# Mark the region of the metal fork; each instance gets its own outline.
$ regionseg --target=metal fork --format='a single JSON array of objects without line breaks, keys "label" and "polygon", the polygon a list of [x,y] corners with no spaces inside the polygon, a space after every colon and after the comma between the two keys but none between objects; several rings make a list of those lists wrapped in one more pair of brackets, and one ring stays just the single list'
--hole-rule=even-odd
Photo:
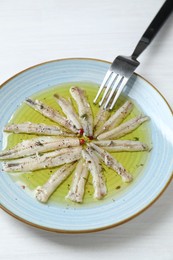
[{"label": "metal fork", "polygon": [[143,52],[150,43],[164,23],[169,15],[170,15],[173,9],[173,0],[166,0],[163,5],[150,24],[147,29],[142,36],[135,49],[131,56],[117,56],[111,65],[105,76],[97,94],[94,100],[95,104],[103,90],[105,89],[104,93],[100,102],[99,103],[99,107],[105,102],[103,108],[107,109],[110,103],[109,110],[112,110],[117,100],[125,86],[135,70],[140,64],[137,60],[138,56]]}]

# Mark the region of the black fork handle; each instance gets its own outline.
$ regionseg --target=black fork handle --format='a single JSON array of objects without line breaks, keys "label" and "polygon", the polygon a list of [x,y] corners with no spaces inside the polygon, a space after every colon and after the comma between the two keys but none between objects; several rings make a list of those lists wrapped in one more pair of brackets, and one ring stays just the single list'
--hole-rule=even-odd
[{"label": "black fork handle", "polygon": [[166,0],[161,8],[152,21],[142,36],[135,49],[132,55],[131,54],[132,59],[136,59],[146,48],[151,42],[164,23],[168,17],[171,13],[173,9],[173,0]]}]

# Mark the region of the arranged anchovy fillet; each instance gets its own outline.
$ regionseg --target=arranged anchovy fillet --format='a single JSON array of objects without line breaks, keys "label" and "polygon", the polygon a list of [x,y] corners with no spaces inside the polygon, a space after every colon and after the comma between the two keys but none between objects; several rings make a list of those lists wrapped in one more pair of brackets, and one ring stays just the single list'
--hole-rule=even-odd
[{"label": "arranged anchovy fillet", "polygon": [[76,102],[77,103],[79,116],[81,121],[85,136],[92,137],[93,135],[93,117],[91,108],[86,96],[86,92],[83,90],[77,87],[71,87],[70,92],[72,96]]},{"label": "arranged anchovy fillet", "polygon": [[60,128],[58,126],[48,125],[42,123],[38,124],[30,122],[23,122],[25,123],[17,124],[13,124],[5,126],[3,130],[6,132],[19,133],[34,134],[41,135],[45,135],[70,136],[74,136],[74,134],[64,131]]},{"label": "arranged anchovy fillet", "polygon": [[0,152],[0,159],[11,159],[23,157],[31,155],[38,153],[41,153],[67,147],[78,146],[80,145],[80,141],[78,138],[74,137],[59,138],[55,137],[50,137],[45,136],[41,137],[35,138],[29,140],[25,140],[15,146],[14,148]]},{"label": "arranged anchovy fillet", "polygon": [[72,162],[77,160],[81,158],[81,153],[82,149],[80,146],[78,147],[62,148],[62,149],[47,153],[35,155],[33,156],[9,161],[4,163],[3,166],[3,170],[7,172],[29,172],[40,169],[49,168],[55,167],[63,164]]},{"label": "arranged anchovy fillet", "polygon": [[133,108],[133,104],[129,101],[126,101],[110,118],[105,122],[102,129],[104,130],[101,132],[104,132],[112,129],[119,125],[131,112]]},{"label": "arranged anchovy fillet", "polygon": [[92,149],[88,148],[84,150],[82,150],[82,155],[83,157],[86,161],[89,169],[92,175],[93,180],[94,192],[94,198],[98,199],[102,199],[107,193],[107,191],[104,179],[102,173],[102,168],[99,160],[97,156],[94,154]]},{"label": "arranged anchovy fillet", "polygon": [[101,147],[106,150],[111,152],[128,151],[148,151],[149,149],[148,145],[143,143],[139,141],[127,140],[101,140],[99,141],[93,141],[93,143]]},{"label": "arranged anchovy fillet", "polygon": [[126,122],[111,130],[107,132],[100,134],[97,138],[98,140],[107,139],[116,139],[125,135],[131,132],[137,128],[143,123],[148,120],[149,120],[149,117],[140,115]]},{"label": "arranged anchovy fillet", "polygon": [[68,120],[71,120],[72,121],[74,126],[79,130],[82,129],[82,126],[80,122],[79,117],[74,109],[74,108],[70,101],[69,101],[62,97],[57,94],[54,95],[54,96],[57,102],[66,116],[67,116]]},{"label": "arranged anchovy fillet", "polygon": [[91,146],[100,158],[107,166],[111,168],[115,171],[121,176],[123,181],[125,182],[129,182],[133,179],[130,173],[128,173],[124,167],[113,157],[107,152],[93,143],[90,143],[90,148]]},{"label": "arranged anchovy fillet", "polygon": [[42,186],[38,186],[36,189],[35,195],[38,201],[43,202],[47,202],[47,201],[51,195],[66,178],[71,174],[75,167],[76,166],[74,162],[70,164],[66,164],[60,168],[53,174],[51,176],[47,182]]},{"label": "arranged anchovy fillet", "polygon": [[66,128],[75,133],[79,132],[78,131],[74,125],[73,126],[73,122],[64,117],[57,111],[53,109],[47,105],[38,100],[27,99],[25,102],[34,109],[39,112],[44,116]]},{"label": "arranged anchovy fillet", "polygon": [[78,163],[76,168],[74,174],[73,180],[69,191],[67,196],[65,197],[75,202],[81,203],[83,199],[83,197],[85,190],[85,186],[88,176],[88,169],[86,164],[82,158]]},{"label": "arranged anchovy fillet", "polygon": [[99,109],[98,113],[97,114],[94,119],[94,137],[96,137],[101,133],[103,132],[103,126],[106,121],[109,117],[110,116],[110,112],[109,111],[104,109],[104,103]]}]

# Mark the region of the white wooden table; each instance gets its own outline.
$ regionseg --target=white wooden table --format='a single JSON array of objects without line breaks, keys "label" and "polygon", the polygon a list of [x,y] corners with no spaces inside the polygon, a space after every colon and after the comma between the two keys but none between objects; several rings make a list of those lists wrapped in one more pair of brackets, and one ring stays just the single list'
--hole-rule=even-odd
[{"label": "white wooden table", "polygon": [[[138,40],[161,5],[164,0],[99,0],[16,0],[0,0],[0,84],[16,73],[28,67],[48,60],[71,57],[92,57],[112,61],[117,54],[130,54]],[[160,199],[150,208],[141,215],[127,223],[118,227],[98,233],[75,235],[66,235],[47,232],[33,228],[14,219],[0,209],[0,260],[11,259],[26,260],[63,259],[112,259],[169,260],[173,260],[173,184],[172,182]],[[153,83],[164,96],[173,109],[173,14],[167,22],[148,49],[140,57],[141,64],[137,72]]]}]

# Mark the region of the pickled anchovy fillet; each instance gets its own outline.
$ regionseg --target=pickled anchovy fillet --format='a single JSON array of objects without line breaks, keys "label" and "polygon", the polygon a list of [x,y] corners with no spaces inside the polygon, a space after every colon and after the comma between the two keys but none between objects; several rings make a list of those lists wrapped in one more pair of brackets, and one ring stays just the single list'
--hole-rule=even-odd
[{"label": "pickled anchovy fillet", "polygon": [[96,151],[97,154],[100,158],[107,166],[111,168],[115,171],[121,176],[123,181],[125,182],[129,182],[133,179],[130,173],[128,173],[124,167],[113,157],[107,152],[93,143],[90,143],[90,147],[92,147],[94,151]]},{"label": "pickled anchovy fillet", "polygon": [[81,158],[81,154],[82,148],[80,147],[73,147],[69,148],[63,148],[59,150],[47,153],[45,153],[42,155],[37,155],[30,157],[25,157],[20,159],[12,160],[8,161],[3,164],[3,170],[7,172],[29,172],[34,171],[40,169],[48,168],[52,168],[61,165],[75,161]]},{"label": "pickled anchovy fillet", "polygon": [[143,123],[148,120],[149,120],[149,117],[140,115],[126,122],[111,130],[101,134],[97,137],[98,140],[109,139],[116,139],[121,137],[133,131],[137,128]]},{"label": "pickled anchovy fillet", "polygon": [[77,87],[71,87],[70,92],[72,96],[76,102],[78,107],[78,111],[81,122],[85,135],[91,137],[93,136],[93,117],[91,108],[89,103],[86,97],[86,92],[83,90]]},{"label": "pickled anchovy fillet", "polygon": [[44,116],[55,122],[56,122],[67,129],[75,133],[79,132],[78,131],[71,121],[64,117],[57,111],[40,101],[38,100],[36,100],[28,99],[24,102],[34,109],[39,112]]},{"label": "pickled anchovy fillet", "polygon": [[82,150],[82,155],[83,157],[86,161],[89,169],[92,175],[93,180],[94,192],[94,198],[98,199],[102,199],[107,193],[107,191],[104,179],[102,173],[102,168],[100,162],[98,158],[93,152],[90,148],[86,148],[88,149]]},{"label": "pickled anchovy fillet", "polygon": [[81,203],[83,200],[83,198],[85,190],[85,186],[88,176],[88,169],[86,164],[82,158],[78,163],[76,168],[74,174],[73,180],[69,191],[66,197],[67,198],[75,202]]},{"label": "pickled anchovy fillet", "polygon": [[67,132],[61,129],[60,127],[51,125],[47,125],[42,123],[38,124],[30,122],[23,122],[25,123],[17,124],[13,124],[5,126],[3,130],[6,132],[19,133],[33,134],[42,135],[49,135],[65,136],[74,136],[74,134],[70,132]]},{"label": "pickled anchovy fillet", "polygon": [[64,165],[60,168],[53,174],[51,176],[47,182],[42,186],[38,186],[36,189],[35,196],[36,197],[38,201],[43,202],[47,202],[47,201],[52,194],[65,179],[67,179],[70,174],[71,174],[75,167],[76,166],[74,162],[70,163],[72,164],[66,164]]}]

